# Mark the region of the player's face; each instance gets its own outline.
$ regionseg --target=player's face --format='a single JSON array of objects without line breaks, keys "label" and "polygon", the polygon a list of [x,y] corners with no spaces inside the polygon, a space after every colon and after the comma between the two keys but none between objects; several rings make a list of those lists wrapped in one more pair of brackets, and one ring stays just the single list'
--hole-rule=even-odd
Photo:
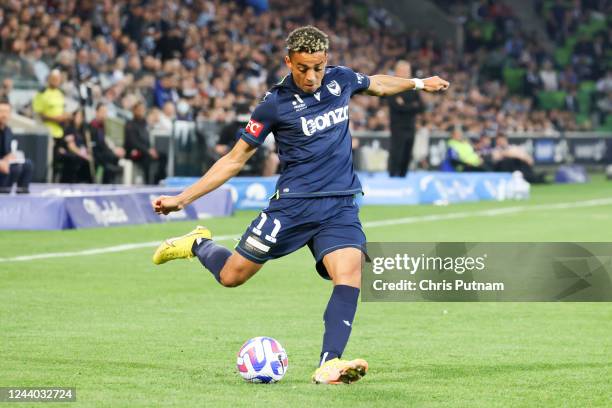
[{"label": "player's face", "polygon": [[285,63],[291,71],[293,79],[297,86],[305,92],[310,93],[314,93],[321,85],[323,78],[327,61],[327,53],[323,51],[313,53],[297,52],[285,57]]}]

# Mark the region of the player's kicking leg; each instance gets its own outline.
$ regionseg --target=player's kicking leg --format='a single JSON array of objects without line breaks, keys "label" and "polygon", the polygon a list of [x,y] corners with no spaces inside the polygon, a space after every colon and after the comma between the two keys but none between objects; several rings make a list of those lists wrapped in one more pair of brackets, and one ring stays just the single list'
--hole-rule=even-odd
[{"label": "player's kicking leg", "polygon": [[313,382],[320,384],[333,384],[352,383],[366,375],[369,366],[364,359],[344,360],[341,357],[350,335],[357,304],[360,288],[362,251],[356,248],[349,247],[334,251],[324,256],[323,263],[333,282],[334,288],[324,315],[325,329],[320,366],[315,372],[312,377]]},{"label": "player's kicking leg", "polygon": [[153,256],[153,263],[162,264],[175,259],[185,259],[197,257],[205,268],[209,270],[216,280],[224,286],[229,287],[239,286],[255,274],[263,265],[251,261],[237,253],[233,253],[225,247],[216,244],[212,239],[212,233],[205,227],[198,226],[196,229],[182,236],[168,239],[160,244]]}]

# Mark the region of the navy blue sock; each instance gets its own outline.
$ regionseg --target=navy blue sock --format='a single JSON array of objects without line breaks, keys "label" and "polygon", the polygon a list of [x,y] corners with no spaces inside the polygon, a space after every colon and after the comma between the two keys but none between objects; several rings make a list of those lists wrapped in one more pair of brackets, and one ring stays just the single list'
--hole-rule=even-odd
[{"label": "navy blue sock", "polygon": [[192,244],[192,252],[200,261],[203,266],[210,271],[216,280],[220,283],[220,273],[227,260],[231,255],[231,251],[222,246],[215,244],[212,240],[199,238]]},{"label": "navy blue sock", "polygon": [[350,335],[354,317],[356,312],[357,305],[360,289],[345,285],[335,285],[324,315],[325,331],[323,338],[323,344],[320,359],[320,364],[337,357],[341,357]]}]

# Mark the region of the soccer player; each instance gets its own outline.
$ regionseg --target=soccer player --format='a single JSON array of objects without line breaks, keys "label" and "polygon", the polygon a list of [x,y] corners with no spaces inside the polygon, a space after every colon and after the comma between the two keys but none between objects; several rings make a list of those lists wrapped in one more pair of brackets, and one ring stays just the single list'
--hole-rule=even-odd
[{"label": "soccer player", "polygon": [[269,90],[255,109],[239,140],[230,152],[214,164],[201,179],[176,196],[160,196],[151,202],[156,213],[165,214],[179,210],[218,187],[237,174],[269,133],[274,133],[282,169],[275,194],[269,204],[249,226],[233,252],[215,243],[208,229],[200,227],[181,237],[167,240],[159,246],[153,257],[154,264],[161,264],[170,260],[196,256],[222,286],[231,287],[241,285],[258,272],[266,261],[288,255],[307,244],[315,259],[317,272],[324,278],[332,280],[334,287],[324,315],[325,329],[319,367],[311,379],[316,383],[337,384],[354,382],[366,374],[368,363],[361,359],[348,361],[340,359],[349,338],[360,292],[361,264],[366,242],[354,197],[363,190],[353,168],[348,108],[350,98],[357,93],[379,96],[391,96],[408,90],[441,91],[448,88],[448,82],[436,76],[424,79],[408,79],[384,75],[367,76],[342,66],[327,66],[328,36],[315,27],[307,26],[292,31],[286,40],[287,50],[285,62],[291,73]]}]

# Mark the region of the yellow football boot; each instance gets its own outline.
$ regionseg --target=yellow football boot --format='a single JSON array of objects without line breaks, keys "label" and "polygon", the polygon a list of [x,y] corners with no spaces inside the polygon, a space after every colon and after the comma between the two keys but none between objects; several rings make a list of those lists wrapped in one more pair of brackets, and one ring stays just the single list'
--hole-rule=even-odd
[{"label": "yellow football boot", "polygon": [[368,368],[368,364],[364,359],[346,360],[335,358],[334,359],[327,361],[316,370],[312,377],[312,381],[317,384],[349,384],[359,380],[366,375]]},{"label": "yellow football boot", "polygon": [[175,259],[184,259],[194,257],[192,250],[193,243],[197,238],[208,239],[212,239],[212,232],[205,227],[199,226],[192,231],[182,236],[168,239],[161,243],[153,255],[153,263],[159,265]]}]

